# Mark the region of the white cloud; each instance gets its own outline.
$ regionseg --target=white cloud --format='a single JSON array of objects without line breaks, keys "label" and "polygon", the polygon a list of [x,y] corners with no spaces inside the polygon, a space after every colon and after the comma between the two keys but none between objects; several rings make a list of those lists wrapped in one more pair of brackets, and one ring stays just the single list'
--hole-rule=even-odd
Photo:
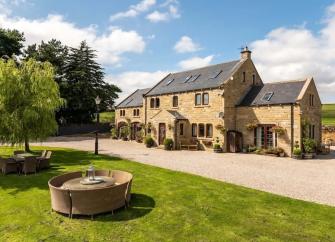
[{"label": "white cloud", "polygon": [[10,14],[12,12],[12,8],[15,7],[20,6],[18,5],[22,4],[26,2],[26,0],[0,0],[0,14]]},{"label": "white cloud", "polygon": [[335,63],[335,3],[327,9],[326,16],[324,20],[324,25],[320,32],[316,34],[305,27],[280,28],[275,29],[268,33],[264,39],[255,41],[251,45],[253,52],[253,58],[258,69],[262,77],[265,82],[270,81],[293,79],[309,76],[313,76],[316,82],[322,98],[325,102],[331,99],[335,101],[333,97],[329,97],[331,93],[334,96],[335,90],[335,73],[334,69]]},{"label": "white cloud", "polygon": [[128,10],[124,12],[120,12],[115,14],[110,17],[110,21],[114,21],[123,18],[129,18],[138,16],[141,13],[147,11],[153,6],[156,4],[156,0],[142,0],[142,1],[135,5],[131,5]]},{"label": "white cloud", "polygon": [[179,62],[179,66],[183,69],[185,70],[197,68],[203,67],[208,65],[212,62],[214,55],[210,55],[208,56],[203,58],[199,57],[195,57],[181,61]]},{"label": "white cloud", "polygon": [[110,83],[114,84],[121,88],[122,92],[117,102],[119,102],[129,95],[137,89],[148,88],[152,87],[158,82],[166,76],[170,72],[164,71],[148,72],[134,71],[131,71],[127,72],[121,73],[117,75],[111,75],[107,76],[106,80]]},{"label": "white cloud", "polygon": [[171,19],[175,19],[180,18],[179,10],[178,9],[177,5],[168,5],[168,6],[165,4],[178,3],[177,1],[172,1],[174,2],[167,2],[163,4],[164,8],[166,6],[168,7],[167,11],[164,11],[164,12],[156,10],[146,16],[146,17],[149,21],[154,23],[163,22],[167,22],[171,20]]},{"label": "white cloud", "polygon": [[186,36],[182,36],[180,40],[175,44],[174,48],[176,52],[181,53],[191,52],[195,52],[201,49],[199,45],[198,44],[193,42],[193,41],[190,37]]},{"label": "white cloud", "polygon": [[5,28],[17,29],[25,34],[26,40],[26,45],[38,43],[42,40],[47,41],[53,38],[60,40],[64,44],[74,47],[77,47],[81,41],[86,40],[90,46],[98,51],[98,61],[106,65],[115,65],[119,64],[122,58],[122,54],[127,53],[142,53],[144,50],[146,45],[142,36],[135,31],[126,31],[116,27],[110,29],[99,35],[95,26],[79,27],[74,24],[74,23],[66,21],[61,15],[49,15],[45,18],[32,20],[26,18],[12,17],[8,15],[0,15],[0,27]]}]

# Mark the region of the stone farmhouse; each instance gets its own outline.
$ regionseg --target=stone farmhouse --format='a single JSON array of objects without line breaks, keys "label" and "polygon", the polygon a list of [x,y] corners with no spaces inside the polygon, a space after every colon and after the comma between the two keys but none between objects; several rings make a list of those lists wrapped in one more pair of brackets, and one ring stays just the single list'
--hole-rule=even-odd
[{"label": "stone farmhouse", "polygon": [[261,78],[251,58],[251,51],[246,47],[241,52],[241,59],[233,61],[209,66],[197,69],[175,73],[171,73],[160,81],[152,88],[137,90],[120,103],[116,108],[115,122],[119,132],[129,124],[131,128],[130,139],[136,139],[136,134],[142,129],[146,135],[150,134],[158,146],[162,145],[165,138],[173,138],[175,150],[186,144],[197,144],[202,149],[212,149],[212,144],[218,140],[224,150],[228,152],[240,152],[244,147],[253,146],[265,148],[280,147],[284,149],[287,155],[291,156],[294,145],[301,145],[303,136],[315,139],[317,143],[321,143],[321,102],[313,78],[306,78],[291,81],[263,83]]}]

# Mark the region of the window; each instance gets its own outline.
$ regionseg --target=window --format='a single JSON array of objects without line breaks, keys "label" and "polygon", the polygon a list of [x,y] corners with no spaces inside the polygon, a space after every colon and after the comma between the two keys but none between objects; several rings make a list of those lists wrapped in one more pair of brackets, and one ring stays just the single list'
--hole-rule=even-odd
[{"label": "window", "polygon": [[174,80],[175,79],[171,79],[167,81],[169,82],[166,83],[166,86],[170,85]]},{"label": "window", "polygon": [[133,116],[137,116],[137,110],[135,108],[133,111]]},{"label": "window", "polygon": [[197,137],[197,124],[193,123],[192,126],[192,137]]},{"label": "window", "polygon": [[150,108],[154,108],[155,106],[155,100],[156,99],[152,98],[150,100]]},{"label": "window", "polygon": [[252,76],[253,85],[257,84],[256,83],[256,75],[254,73]]},{"label": "window", "polygon": [[315,95],[311,94],[309,96],[309,104],[310,106],[314,106],[314,96]]},{"label": "window", "polygon": [[272,130],[272,126],[274,125],[263,125],[255,129],[254,133],[255,145],[258,147],[266,148],[270,148],[277,147],[277,136]]},{"label": "window", "polygon": [[123,113],[121,109],[120,112],[120,116],[123,116]]},{"label": "window", "polygon": [[211,138],[213,135],[213,128],[212,124],[206,124],[206,136],[207,138]]},{"label": "window", "polygon": [[245,82],[246,80],[246,72],[243,72],[242,77],[242,81]]},{"label": "window", "polygon": [[205,135],[205,129],[204,124],[199,124],[198,127],[198,136],[200,137],[204,137]]},{"label": "window", "polygon": [[315,125],[308,125],[309,127],[308,126],[309,130],[308,137],[312,139],[316,138],[315,137]]},{"label": "window", "polygon": [[139,109],[134,109],[133,112],[133,116],[137,116],[138,118],[139,114],[139,111],[140,113]]},{"label": "window", "polygon": [[267,94],[266,92],[262,98],[262,101],[270,101],[270,100],[272,97],[274,93],[272,92],[267,92]]},{"label": "window", "polygon": [[184,135],[184,124],[182,123],[180,123],[180,126],[179,129],[180,127],[179,132],[180,135]]},{"label": "window", "polygon": [[195,94],[195,105],[197,106],[201,105],[201,94]]},{"label": "window", "polygon": [[199,79],[197,78],[201,75],[200,74],[196,74],[198,75],[192,76],[192,77],[189,81],[189,82],[193,82],[197,79]]},{"label": "window", "polygon": [[173,96],[173,101],[172,99],[173,105],[173,107],[178,107],[178,96]]},{"label": "window", "polygon": [[202,98],[202,104],[204,105],[208,105],[209,103],[209,94],[207,93],[203,93]]},{"label": "window", "polygon": [[121,117],[125,116],[125,110],[120,110],[120,115]]},{"label": "window", "polygon": [[218,77],[222,72],[222,70],[217,70],[219,71],[215,71],[211,74],[210,79],[214,79]]},{"label": "window", "polygon": [[191,79],[192,75],[190,75],[185,78],[185,82],[183,83],[186,83]]},{"label": "window", "polygon": [[156,98],[156,102],[155,102],[156,104],[155,108],[159,108],[160,106],[160,99],[158,98]]}]

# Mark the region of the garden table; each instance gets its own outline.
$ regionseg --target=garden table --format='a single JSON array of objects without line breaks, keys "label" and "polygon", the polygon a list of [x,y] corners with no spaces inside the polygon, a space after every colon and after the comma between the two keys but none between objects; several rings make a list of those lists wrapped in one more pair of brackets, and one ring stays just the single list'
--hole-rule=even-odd
[{"label": "garden table", "polygon": [[63,183],[62,187],[63,189],[76,190],[86,190],[90,189],[103,188],[115,185],[115,179],[111,177],[104,176],[100,176],[95,178],[103,180],[99,183],[93,184],[82,184],[81,182],[85,181],[83,180],[85,179],[89,179],[86,177],[74,178]]}]

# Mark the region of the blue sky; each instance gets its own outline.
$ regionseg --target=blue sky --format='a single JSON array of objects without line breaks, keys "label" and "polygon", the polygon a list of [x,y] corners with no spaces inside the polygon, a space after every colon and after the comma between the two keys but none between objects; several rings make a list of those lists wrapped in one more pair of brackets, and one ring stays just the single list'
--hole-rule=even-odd
[{"label": "blue sky", "polygon": [[98,50],[98,60],[105,68],[107,80],[118,85],[124,90],[123,97],[136,88],[150,87],[169,72],[222,62],[239,58],[239,47],[247,43],[253,51],[253,59],[265,82],[300,78],[306,76],[314,76],[321,94],[322,102],[335,102],[335,75],[332,71],[335,63],[335,58],[326,53],[335,50],[335,2],[325,0],[295,1],[260,1],[224,1],[204,0],[200,1],[182,0],[101,0],[97,1],[81,0],[0,0],[0,27],[15,28],[26,33],[27,44],[56,38],[69,45],[76,46],[80,40],[86,39],[92,47]]}]

